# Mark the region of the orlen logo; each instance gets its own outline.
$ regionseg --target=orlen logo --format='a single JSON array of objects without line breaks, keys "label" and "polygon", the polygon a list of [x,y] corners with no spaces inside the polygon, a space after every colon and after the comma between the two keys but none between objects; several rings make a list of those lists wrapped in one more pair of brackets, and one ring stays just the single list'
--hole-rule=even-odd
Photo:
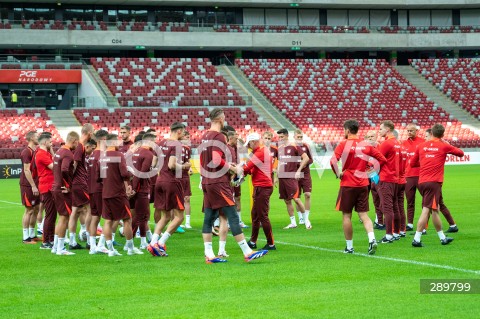
[{"label": "orlen logo", "polygon": [[21,71],[20,76],[21,77],[25,77],[32,78],[36,77],[37,73],[37,71]]}]

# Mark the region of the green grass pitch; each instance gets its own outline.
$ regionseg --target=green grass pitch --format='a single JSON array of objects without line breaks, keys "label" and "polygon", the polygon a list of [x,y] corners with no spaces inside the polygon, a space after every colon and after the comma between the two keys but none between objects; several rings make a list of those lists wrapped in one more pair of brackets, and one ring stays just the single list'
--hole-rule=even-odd
[{"label": "green grass pitch", "polygon": [[[202,198],[198,187],[198,174],[192,178],[192,225],[194,229],[183,234],[173,234],[168,243],[169,258],[154,258],[147,253],[142,256],[124,256],[113,258],[102,255],[90,256],[85,249],[70,257],[60,257],[39,249],[39,245],[22,245],[21,240],[21,218],[24,210],[20,204],[18,180],[0,180],[1,243],[0,248],[0,318],[7,318],[244,318],[338,318],[346,315],[351,318],[441,318],[478,318],[480,310],[479,294],[460,294],[442,295],[420,294],[419,279],[480,279],[480,209],[480,165],[448,166],[445,175],[444,198],[460,229],[451,245],[441,246],[432,224],[427,235],[422,238],[426,247],[417,250],[411,247],[412,235],[390,245],[380,245],[375,257],[366,256],[367,240],[363,227],[355,214],[353,218],[355,255],[342,254],[345,244],[341,223],[341,214],[334,209],[339,184],[330,171],[326,171],[320,179],[315,173],[311,218],[313,229],[308,231],[301,227],[291,230],[282,229],[289,222],[284,203],[278,200],[278,190],[272,195],[270,215],[278,250],[271,252],[264,258],[248,263],[244,262],[240,250],[232,238],[228,239],[227,250],[230,255],[228,263],[209,265],[204,263],[201,230],[203,216],[200,211]],[[243,183],[242,218],[247,221],[249,215],[248,184]],[[420,213],[421,200],[418,195],[416,215]],[[261,231],[259,245],[266,243]],[[214,251],[218,250],[218,239],[214,239]],[[377,240],[383,236],[383,232],[376,231]],[[117,236],[119,242],[124,242],[124,238]]]}]

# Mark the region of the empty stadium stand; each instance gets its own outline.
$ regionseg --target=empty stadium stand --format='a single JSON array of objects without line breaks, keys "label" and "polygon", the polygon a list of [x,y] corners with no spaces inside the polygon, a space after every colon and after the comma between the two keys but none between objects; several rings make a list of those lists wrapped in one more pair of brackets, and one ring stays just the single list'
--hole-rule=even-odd
[{"label": "empty stadium stand", "polygon": [[291,26],[281,25],[277,26],[273,25],[255,25],[251,26],[247,25],[215,25],[213,29],[217,32],[243,32],[266,33],[368,33],[370,32],[368,28],[364,26],[360,27],[352,26]]},{"label": "empty stadium stand", "polygon": [[479,89],[480,77],[480,59],[471,59],[463,58],[461,59],[431,59],[411,60],[410,63],[421,75],[454,101],[480,121],[480,93]]},{"label": "empty stadium stand", "polygon": [[242,106],[247,104],[220,74],[208,59],[172,58],[161,59],[157,58],[92,58],[91,62],[113,95],[117,97],[121,106],[141,106],[152,107],[157,106]]},{"label": "empty stadium stand", "polygon": [[[186,126],[191,135],[191,140],[193,145],[198,145],[202,136],[202,132],[210,127],[210,121],[208,117],[209,112],[209,108],[122,108],[118,109],[92,109],[84,110],[78,109],[74,110],[74,115],[81,124],[92,123],[95,129],[104,128],[109,131],[119,131],[121,125],[129,125],[132,129],[132,139],[138,132],[147,128],[152,128],[156,130],[157,135],[161,138],[169,132],[169,127],[174,121],[183,122]],[[235,128],[241,136],[245,136],[252,130],[262,132],[269,129],[268,125],[256,114],[252,108],[246,107],[239,107],[235,108],[224,108],[227,123]]]},{"label": "empty stadium stand", "polygon": [[406,133],[402,128],[409,123],[415,123],[424,129],[439,121],[446,126],[446,139],[458,147],[480,147],[480,138],[470,130],[462,127],[460,123],[409,83],[393,68],[385,60],[363,60],[357,59],[331,60],[249,59],[239,59],[236,63],[246,75],[277,108],[316,142],[320,143],[331,142],[336,143],[344,138],[343,122],[352,117],[359,120],[363,128],[362,134],[369,129],[376,129],[382,120],[393,120],[399,129],[402,139],[406,138]]},{"label": "empty stadium stand", "polygon": [[22,148],[28,144],[25,138],[26,133],[30,131],[35,131],[39,132],[46,131],[53,133],[53,138],[54,146],[58,147],[61,141],[61,139],[57,130],[53,125],[45,110],[41,109],[14,109],[10,110],[0,110],[0,159],[10,159],[19,158]]}]

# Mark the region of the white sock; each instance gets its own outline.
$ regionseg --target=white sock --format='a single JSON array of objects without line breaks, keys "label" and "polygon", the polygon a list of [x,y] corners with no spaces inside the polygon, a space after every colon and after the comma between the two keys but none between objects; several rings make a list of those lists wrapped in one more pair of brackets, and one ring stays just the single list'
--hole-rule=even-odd
[{"label": "white sock", "polygon": [[416,242],[420,242],[421,240],[422,232],[420,232],[416,231],[415,234],[414,239]]},{"label": "white sock", "polygon": [[186,217],[186,220],[185,225],[190,225],[190,220],[191,216],[189,215],[184,216]]},{"label": "white sock", "polygon": [[245,239],[243,241],[237,242],[240,248],[241,248],[244,255],[245,256],[247,256],[251,254],[252,252],[252,250],[248,245]]},{"label": "white sock", "polygon": [[70,240],[69,245],[73,246],[77,245],[76,238],[76,233],[70,233]]},{"label": "white sock", "polygon": [[68,234],[69,233],[68,230],[68,228],[65,232],[65,234],[64,238],[68,238],[69,237]]},{"label": "white sock", "polygon": [[152,238],[152,233],[150,229],[149,228],[146,232],[146,238],[151,240]]},{"label": "white sock", "polygon": [[82,225],[81,223],[81,229],[80,230],[81,232],[85,232],[86,230],[86,225],[84,224]]},{"label": "white sock", "polygon": [[64,248],[64,246],[65,238],[58,238],[57,251],[57,253],[60,253]]},{"label": "white sock", "polygon": [[58,246],[58,235],[54,235],[54,243],[52,249],[52,250],[56,251],[56,249]]},{"label": "white sock", "polygon": [[134,246],[133,243],[133,239],[129,239],[131,240],[126,240],[126,245],[129,250],[133,250]]},{"label": "white sock", "polygon": [[458,225],[454,224],[452,225],[448,226],[450,227],[456,227]]},{"label": "white sock", "polygon": [[369,242],[371,242],[375,240],[375,237],[374,232],[369,232],[367,233]]},{"label": "white sock", "polygon": [[27,229],[29,230],[29,236],[30,238],[34,238],[36,237],[35,232],[35,228],[31,228]]},{"label": "white sock", "polygon": [[141,237],[141,245],[143,246],[147,246],[147,242],[146,237]]},{"label": "white sock", "polygon": [[114,250],[113,245],[113,241],[111,240],[107,240],[106,242],[108,250],[112,251]]},{"label": "white sock", "polygon": [[296,225],[296,223],[295,216],[290,216],[290,220],[292,225]]},{"label": "white sock", "polygon": [[306,213],[302,214],[305,221],[309,220],[309,216],[310,212],[309,210],[305,210],[305,212]]},{"label": "white sock", "polygon": [[399,234],[395,233],[393,233],[393,236],[394,238],[399,237]]},{"label": "white sock", "polygon": [[101,234],[99,239],[98,246],[99,247],[105,247],[105,238],[104,234]]},{"label": "white sock", "polygon": [[297,213],[299,220],[303,219],[305,217],[303,215],[305,214],[303,214],[299,211],[297,211]]},{"label": "white sock", "polygon": [[220,221],[218,217],[214,222],[214,227],[219,227],[220,223]]},{"label": "white sock", "polygon": [[392,235],[388,234],[386,234],[385,238],[386,236],[386,239],[390,240],[394,237]]},{"label": "white sock", "polygon": [[91,236],[89,239],[90,246],[90,250],[93,251],[97,250],[96,249],[96,240],[94,236]]},{"label": "white sock", "polygon": [[37,230],[43,230],[43,223],[41,222],[39,223],[37,223]]},{"label": "white sock", "polygon": [[115,241],[115,235],[117,234],[113,233],[112,234],[112,241]]},{"label": "white sock", "polygon": [[161,245],[165,245],[166,241],[170,238],[171,234],[165,231],[158,242],[160,246]]},{"label": "white sock", "polygon": [[227,241],[219,241],[219,254],[225,252],[226,242]]},{"label": "white sock", "polygon": [[90,234],[87,230],[86,234],[87,242],[90,242]]},{"label": "white sock", "polygon": [[413,228],[413,224],[409,223],[408,222],[407,226]]},{"label": "white sock", "polygon": [[151,245],[155,245],[158,241],[159,239],[159,235],[155,233],[152,236],[151,242],[150,243]]},{"label": "white sock", "polygon": [[239,219],[240,223],[242,223],[241,215],[241,211],[237,211],[237,212]]},{"label": "white sock", "polygon": [[[378,217],[375,217],[375,223],[379,224],[378,223]],[[409,225],[410,225],[410,224],[409,223]],[[412,226],[413,228],[413,225]]]},{"label": "white sock", "polygon": [[346,240],[346,245],[348,250],[354,249],[353,248],[353,240]]},{"label": "white sock", "polygon": [[23,228],[23,240],[25,240],[29,238],[29,229],[27,228]]},{"label": "white sock", "polygon": [[205,256],[210,259],[211,259],[215,258],[215,254],[214,254],[212,246],[212,242],[204,242],[204,246]]},{"label": "white sock", "polygon": [[438,235],[440,240],[444,240],[446,237],[444,234],[443,230],[441,230],[437,232]]}]

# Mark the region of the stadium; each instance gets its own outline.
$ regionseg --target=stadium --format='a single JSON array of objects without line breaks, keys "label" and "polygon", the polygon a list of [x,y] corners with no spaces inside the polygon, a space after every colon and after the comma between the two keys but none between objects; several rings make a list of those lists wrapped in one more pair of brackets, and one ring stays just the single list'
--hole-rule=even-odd
[{"label": "stadium", "polygon": [[[251,0],[195,1],[119,0],[5,1],[0,4],[0,197],[2,246],[0,252],[2,317],[135,317],[156,316],[181,318],[224,317],[300,318],[379,317],[388,314],[401,318],[414,316],[476,318],[479,312],[480,274],[479,237],[480,145],[480,1],[377,0],[365,1],[294,0],[260,1]],[[375,158],[382,164],[375,174],[364,178],[368,207],[353,215],[341,200],[348,170],[350,140],[355,138],[370,157],[359,166],[364,173]],[[292,196],[283,194],[282,177],[277,188],[277,163],[289,165],[281,156],[266,151],[273,159],[267,175],[247,166],[252,153],[269,145],[268,135],[274,145],[293,146],[298,157]],[[409,185],[409,178],[428,178],[440,185],[439,201],[418,185],[418,191],[389,194],[384,180],[389,160],[397,183]],[[99,225],[90,226],[95,192],[87,188],[87,202],[67,205],[67,193],[87,181],[90,186],[103,180],[103,209],[97,209]],[[232,201],[220,192],[213,196],[204,164],[206,159],[225,165]],[[158,188],[164,190],[173,170],[182,170],[189,181],[190,197],[183,186],[167,193],[178,201],[173,204],[157,201]],[[224,200],[227,204],[219,205],[231,231],[225,240],[211,234],[207,216],[219,211],[212,202]],[[157,165],[155,155],[138,155],[145,140],[169,154],[177,147],[190,153],[184,160],[172,155]],[[153,173],[154,182],[130,176],[136,164],[128,165],[130,159],[150,158],[145,172]],[[438,152],[438,144],[445,156],[431,173],[424,170],[431,150]],[[234,150],[236,160],[204,144],[217,139]],[[106,196],[119,188],[128,205],[113,206]],[[302,184],[296,173],[308,169],[311,183],[296,200]],[[121,155],[120,165],[93,158],[95,153]],[[38,185],[36,174],[52,176],[53,190]],[[258,208],[259,188],[271,188],[265,207]],[[104,169],[118,169],[118,179],[94,178]],[[390,160],[382,147],[391,142],[399,147]],[[51,160],[37,167],[37,147]],[[72,173],[57,162],[71,157]],[[119,147],[101,149],[103,140],[119,143]],[[257,184],[259,173],[270,178],[265,185]],[[41,194],[33,202],[25,190]],[[188,148],[182,148],[186,130],[189,134]],[[407,151],[408,141],[420,140]],[[85,172],[77,181],[79,164]],[[266,210],[266,219],[255,210]],[[208,135],[218,127],[218,136]]]}]

